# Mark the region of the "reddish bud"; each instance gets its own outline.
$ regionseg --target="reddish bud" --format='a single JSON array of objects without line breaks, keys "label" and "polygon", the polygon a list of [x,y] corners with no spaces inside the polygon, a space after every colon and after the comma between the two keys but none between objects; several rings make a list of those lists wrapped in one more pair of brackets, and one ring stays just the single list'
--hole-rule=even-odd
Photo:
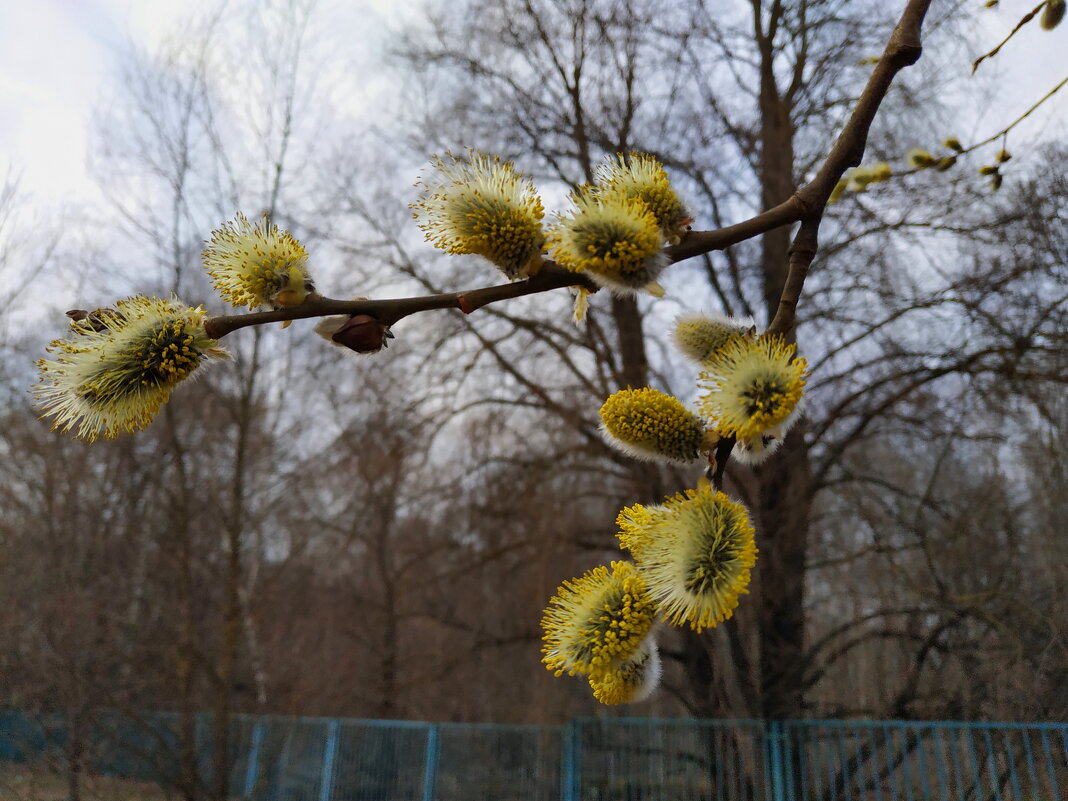
[{"label": "reddish bud", "polygon": [[360,353],[374,353],[387,346],[387,340],[394,337],[388,327],[370,315],[354,315],[341,325],[333,334],[331,338],[333,342]]},{"label": "reddish bud", "polygon": [[119,312],[111,308],[100,308],[90,311],[82,309],[75,309],[69,310],[65,313],[71,320],[71,327],[75,332],[84,334],[88,331],[100,332],[108,329],[112,322],[120,318]]}]

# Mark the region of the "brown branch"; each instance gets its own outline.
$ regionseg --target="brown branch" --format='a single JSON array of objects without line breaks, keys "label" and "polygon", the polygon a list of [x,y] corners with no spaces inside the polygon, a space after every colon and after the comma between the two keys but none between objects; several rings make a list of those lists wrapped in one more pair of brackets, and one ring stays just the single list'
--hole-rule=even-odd
[{"label": "brown branch", "polygon": [[[745,221],[712,231],[690,232],[677,244],[664,250],[671,263],[720,250],[785,225],[803,222],[791,247],[788,276],[778,311],[768,331],[785,334],[794,329],[794,310],[816,250],[818,228],[831,191],[848,168],[860,164],[872,122],[898,71],[916,62],[921,54],[920,29],[931,0],[909,0],[907,5],[840,136],[816,176],[789,199]],[[519,282],[445,294],[407,298],[343,301],[312,294],[300,306],[274,311],[212,317],[204,323],[208,335],[217,339],[246,326],[338,314],[368,315],[389,326],[412,314],[433,309],[458,308],[466,314],[495,302],[573,285],[595,292],[596,286],[584,275],[569,271],[546,259],[539,274]]]},{"label": "brown branch", "polygon": [[802,224],[792,242],[789,251],[789,264],[787,278],[779,300],[779,304],[774,318],[766,333],[786,335],[792,331],[795,321],[796,305],[807,277],[809,268],[816,254],[818,247],[818,230],[823,213],[819,216],[807,218]]},{"label": "brown branch", "polygon": [[808,270],[817,252],[819,226],[830,194],[847,169],[861,164],[871,124],[897,73],[917,62],[922,52],[920,33],[923,20],[932,0],[910,0],[906,7],[844,128],[814,179],[800,189],[787,203],[796,202],[803,212],[799,219],[802,223],[791,245],[788,275],[775,317],[768,328],[769,333],[787,335],[794,329],[796,303],[800,296]]},{"label": "brown branch", "polygon": [[415,297],[378,300],[341,300],[328,298],[312,293],[301,305],[279,310],[210,317],[205,322],[205,330],[211,338],[218,339],[234,331],[248,326],[331,315],[368,315],[389,326],[414,313],[435,309],[457,308],[467,314],[494,302],[547,291],[567,286],[578,286],[594,293],[598,287],[585,275],[569,271],[550,261],[546,261],[538,274],[523,281],[452,293]]},{"label": "brown branch", "polygon": [[1022,122],[1042,105],[1051,98],[1068,83],[1068,75],[1047,93],[1012,122],[1008,125],[989,137],[970,146],[964,150],[960,151],[960,155],[968,153],[1007,135],[1011,130]]},{"label": "brown branch", "polygon": [[[545,260],[538,274],[523,281],[457,292],[415,297],[378,300],[340,300],[312,294],[301,305],[279,310],[210,317],[205,321],[205,328],[209,336],[217,340],[243,327],[332,315],[368,315],[389,326],[409,315],[435,309],[459,309],[467,314],[492,303],[569,286],[582,287],[593,293],[599,288],[587,276],[567,270],[550,260]],[[671,263],[725,248],[778,227],[801,219],[802,207],[795,196],[782,204],[741,223],[712,231],[689,232],[680,244],[664,249]]]},{"label": "brown branch", "polygon": [[915,700],[919,683],[923,670],[931,651],[938,647],[938,642],[944,633],[960,624],[968,614],[968,610],[958,610],[949,618],[942,621],[932,629],[924,639],[914,658],[913,663],[906,677],[905,683],[890,707],[890,713],[894,718],[905,719],[909,717],[909,705]]},{"label": "brown branch", "polygon": [[769,333],[788,334],[794,327],[796,306],[810,265],[816,254],[818,229],[830,194],[847,169],[861,163],[871,124],[897,73],[916,62],[922,53],[920,33],[923,20],[930,5],[930,0],[910,0],[893,32],[885,49],[842,132],[815,178],[786,201],[744,222],[711,232],[691,233],[678,245],[667,251],[673,262],[713,250],[721,249],[787,224],[803,222],[791,246],[788,276],[775,317],[768,329]]},{"label": "brown branch", "polygon": [[974,73],[982,62],[987,59],[996,56],[1000,51],[1015,35],[1020,30],[1038,14],[1047,4],[1047,0],[1043,0],[1033,9],[1024,16],[1004,39],[995,47],[975,60],[972,66],[972,72]]},{"label": "brown branch", "polygon": [[736,441],[734,437],[724,437],[720,439],[715,448],[709,470],[709,477],[714,488],[720,492],[723,488],[723,482],[725,469]]},{"label": "brown branch", "polygon": [[804,670],[808,670],[815,662],[818,655],[835,640],[857,627],[865,625],[878,618],[898,616],[922,616],[936,613],[937,608],[929,606],[911,606],[905,607],[884,609],[864,614],[855,619],[838,625],[827,632],[818,640],[809,647],[802,658]]},{"label": "brown branch", "polygon": [[799,197],[795,195],[782,203],[745,221],[713,231],[689,232],[678,245],[667,248],[665,252],[672,263],[717,250],[721,250],[782,226],[791,224],[800,220],[804,215],[804,207],[801,203]]}]

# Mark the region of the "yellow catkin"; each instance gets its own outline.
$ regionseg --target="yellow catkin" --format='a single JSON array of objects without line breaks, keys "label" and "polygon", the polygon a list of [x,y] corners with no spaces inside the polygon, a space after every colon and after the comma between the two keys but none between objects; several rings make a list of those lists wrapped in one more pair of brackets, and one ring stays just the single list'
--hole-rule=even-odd
[{"label": "yellow catkin", "polygon": [[621,545],[631,553],[664,619],[673,625],[688,625],[699,632],[732,616],[740,595],[746,593],[757,552],[752,525],[745,507],[712,488],[706,480],[696,488],[667,499],[662,506],[648,507],[636,505],[623,509],[617,519]]},{"label": "yellow catkin", "polygon": [[693,313],[681,316],[676,322],[672,333],[676,345],[682,354],[693,361],[702,364],[712,358],[732,337],[746,334],[754,329],[754,321],[750,318],[735,318],[723,315]]},{"label": "yellow catkin", "polygon": [[649,595],[644,581],[632,563],[615,561],[609,566],[600,566],[588,571],[581,577],[563,582],[545,610],[541,623],[543,634],[543,661],[548,669],[558,675],[563,673],[591,675],[629,658],[639,647],[652,626],[656,608]]},{"label": "yellow catkin", "polygon": [[450,154],[433,159],[434,174],[418,183],[422,190],[420,199],[410,206],[417,223],[434,246],[448,253],[478,255],[487,259],[512,280],[531,275],[540,266],[545,240],[542,224],[544,209],[532,183],[509,162],[503,162],[498,158],[471,151],[465,159],[458,159]]},{"label": "yellow catkin", "polygon": [[795,356],[795,346],[785,344],[781,337],[760,336],[753,338],[734,338],[706,363],[699,379],[699,384],[704,391],[698,402],[699,409],[708,419],[710,427],[720,435],[742,438],[753,437],[782,424],[792,417],[802,398],[807,366],[804,359]]},{"label": "yellow catkin", "polygon": [[658,650],[653,640],[654,636],[651,632],[636,652],[629,658],[612,667],[589,676],[588,681],[596,699],[603,704],[612,705],[641,701],[648,697],[659,684],[661,665]]},{"label": "yellow catkin", "polygon": [[627,198],[636,198],[643,202],[655,218],[666,241],[673,243],[678,242],[685,227],[690,222],[690,216],[671,185],[663,165],[655,158],[647,154],[634,152],[626,155],[609,156],[597,168],[595,178],[597,187],[603,191],[619,193]]},{"label": "yellow catkin", "polygon": [[933,166],[938,161],[930,152],[923,148],[918,147],[912,149],[907,153],[905,158],[909,165],[917,169],[924,169]]},{"label": "yellow catkin", "polygon": [[585,191],[574,199],[574,209],[570,214],[559,216],[549,233],[548,240],[554,259],[568,270],[586,273],[599,285],[621,292],[635,292],[655,281],[667,263],[661,249],[663,241],[655,216],[641,200],[616,193]]},{"label": "yellow catkin", "polygon": [[609,443],[626,453],[637,458],[689,463],[698,457],[705,435],[705,426],[701,419],[690,411],[676,398],[651,388],[621,390],[609,397],[600,409],[603,430]]},{"label": "yellow catkin", "polygon": [[72,323],[70,337],[52,342],[48,350],[54,357],[37,361],[41,379],[32,391],[44,417],[53,417],[53,430],[70,431],[77,437],[89,441],[147,427],[176,386],[209,359],[227,356],[206,333],[203,326],[204,310],[191,308],[177,301],[139,296],[120,301],[101,318]]},{"label": "yellow catkin", "polygon": [[254,225],[241,213],[212,233],[203,254],[203,264],[219,294],[233,306],[246,306],[251,309],[266,306],[277,308],[300,305],[313,287],[306,265],[308,256],[304,248],[290,233],[270,224],[265,217]]}]

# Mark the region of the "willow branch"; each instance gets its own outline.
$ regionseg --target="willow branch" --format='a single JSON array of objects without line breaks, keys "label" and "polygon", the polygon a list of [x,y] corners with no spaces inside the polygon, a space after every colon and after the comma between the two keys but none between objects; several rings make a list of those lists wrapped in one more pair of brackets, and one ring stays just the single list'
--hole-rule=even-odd
[{"label": "willow branch", "polygon": [[1043,0],[1033,9],[1024,16],[1004,39],[995,47],[975,60],[972,66],[973,73],[977,70],[979,66],[984,60],[996,56],[1000,51],[1015,35],[1020,30],[1038,14],[1047,4],[1047,0]]},{"label": "willow branch", "polygon": [[236,330],[254,325],[332,315],[369,315],[389,327],[403,318],[416,313],[436,309],[458,309],[467,314],[492,303],[569,286],[581,287],[593,293],[597,288],[586,275],[569,271],[551,261],[545,261],[537,274],[523,281],[451,293],[414,297],[377,300],[341,300],[329,298],[313,293],[300,305],[279,310],[232,315],[224,315],[208,318],[205,323],[206,333],[216,340]]},{"label": "willow branch", "polygon": [[711,231],[694,231],[687,234],[679,244],[669,247],[665,251],[672,263],[726,248],[775,229],[799,221],[804,215],[805,207],[799,196],[800,192],[788,200],[743,222]]},{"label": "willow branch", "polygon": [[1035,111],[1053,96],[1068,83],[1068,76],[1066,76],[1046,94],[1012,122],[1008,125],[989,137],[968,147],[960,152],[961,154],[968,153],[978,148],[988,144],[1006,135],[1014,128],[1021,123]]},{"label": "willow branch", "polygon": [[[794,328],[794,311],[817,246],[816,234],[831,191],[848,168],[860,164],[872,122],[898,71],[916,62],[921,54],[920,29],[931,0],[909,0],[904,12],[840,136],[814,179],[796,192],[791,198],[742,222],[712,231],[690,232],[677,244],[664,250],[672,263],[726,248],[785,225],[803,222],[791,248],[789,271],[780,306],[768,331],[785,334]],[[311,294],[301,305],[280,310],[211,317],[204,323],[208,334],[217,339],[247,326],[330,315],[368,315],[389,326],[410,315],[434,309],[461,309],[465,314],[500,301],[574,285],[595,292],[597,288],[586,275],[569,271],[547,259],[537,275],[522,281],[453,293],[418,297],[377,300],[339,300]]]},{"label": "willow branch", "polygon": [[792,241],[789,251],[789,263],[787,276],[774,318],[766,333],[787,335],[792,332],[796,318],[796,306],[808,274],[809,268],[818,250],[818,231],[822,215],[805,219]]},{"label": "willow branch", "polygon": [[818,248],[818,231],[830,194],[847,169],[861,163],[873,120],[897,73],[917,62],[922,52],[920,27],[932,0],[910,0],[906,7],[844,128],[814,179],[799,190],[794,197],[802,207],[801,225],[791,245],[788,274],[775,316],[768,328],[769,333],[787,335],[794,329],[795,311],[807,274]]}]

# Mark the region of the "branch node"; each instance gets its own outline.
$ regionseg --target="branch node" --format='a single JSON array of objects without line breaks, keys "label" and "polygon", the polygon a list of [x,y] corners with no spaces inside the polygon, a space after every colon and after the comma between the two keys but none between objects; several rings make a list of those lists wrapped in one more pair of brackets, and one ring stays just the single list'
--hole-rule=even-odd
[{"label": "branch node", "polygon": [[922,46],[918,44],[902,44],[895,48],[888,58],[891,64],[899,68],[911,66],[918,62],[922,54]]}]

